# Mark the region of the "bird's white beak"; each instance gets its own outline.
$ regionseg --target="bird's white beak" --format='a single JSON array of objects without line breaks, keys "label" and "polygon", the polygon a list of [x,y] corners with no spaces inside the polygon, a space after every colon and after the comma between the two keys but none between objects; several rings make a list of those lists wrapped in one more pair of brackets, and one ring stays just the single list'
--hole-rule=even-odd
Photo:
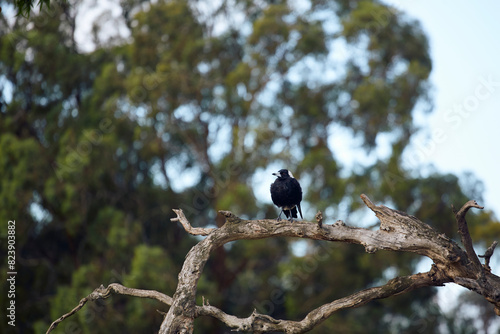
[{"label": "bird's white beak", "polygon": [[272,175],[279,177],[280,175],[277,171],[276,173],[272,173]]}]

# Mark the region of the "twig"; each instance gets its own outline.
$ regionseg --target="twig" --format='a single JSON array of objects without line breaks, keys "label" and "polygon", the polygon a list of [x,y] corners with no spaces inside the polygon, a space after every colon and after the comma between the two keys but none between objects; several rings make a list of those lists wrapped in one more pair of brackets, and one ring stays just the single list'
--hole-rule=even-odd
[{"label": "twig", "polygon": [[458,226],[458,232],[460,233],[463,245],[467,254],[469,258],[478,268],[482,268],[481,264],[474,250],[473,245],[472,239],[470,235],[466,220],[465,221],[465,216],[469,209],[474,208],[483,209],[484,207],[478,205],[476,201],[470,200],[462,206],[462,208],[457,212],[455,214]]},{"label": "twig", "polygon": [[216,228],[200,228],[192,227],[181,209],[173,209],[173,210],[177,215],[177,217],[173,218],[171,218],[171,221],[179,221],[187,232],[192,235],[200,235],[205,236],[211,233]]},{"label": "twig", "polygon": [[46,334],[50,333],[53,330],[57,327],[59,323],[60,323],[64,320],[77,312],[86,304],[88,300],[90,300],[88,296],[80,300],[79,304],[72,310],[69,312],[65,314],[53,322],[47,331]]},{"label": "twig", "polygon": [[360,196],[363,201],[367,207],[371,209],[373,212],[375,208],[376,207],[370,199],[365,194],[361,194]]},{"label": "twig", "polygon": [[318,211],[316,215],[315,216],[316,222],[317,220],[318,227],[322,227],[323,220],[323,216],[321,211]]},{"label": "twig", "polygon": [[491,268],[489,265],[491,256],[492,256],[495,249],[498,243],[497,241],[494,241],[491,246],[487,249],[484,255],[477,255],[480,257],[485,258],[485,261],[484,268],[490,272],[491,272]]},{"label": "twig", "polygon": [[122,295],[126,295],[138,297],[143,298],[148,298],[157,300],[169,306],[173,303],[173,299],[169,296],[154,290],[145,290],[139,289],[129,288],[117,283],[112,283],[106,288],[102,285],[96,289],[86,297],[80,300],[79,304],[75,308],[69,312],[65,314],[53,322],[45,334],[49,333],[57,327],[57,325],[67,318],[71,316],[77,312],[89,301],[93,301],[101,299],[105,299],[111,296],[111,292]]}]

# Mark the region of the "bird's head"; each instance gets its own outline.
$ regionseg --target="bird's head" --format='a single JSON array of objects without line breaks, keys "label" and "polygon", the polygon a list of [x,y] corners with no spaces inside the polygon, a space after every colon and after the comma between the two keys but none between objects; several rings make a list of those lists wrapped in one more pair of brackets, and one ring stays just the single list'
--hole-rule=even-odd
[{"label": "bird's head", "polygon": [[293,176],[291,172],[286,169],[282,169],[277,172],[271,174],[277,176],[279,178],[289,178],[287,177],[293,178]]}]

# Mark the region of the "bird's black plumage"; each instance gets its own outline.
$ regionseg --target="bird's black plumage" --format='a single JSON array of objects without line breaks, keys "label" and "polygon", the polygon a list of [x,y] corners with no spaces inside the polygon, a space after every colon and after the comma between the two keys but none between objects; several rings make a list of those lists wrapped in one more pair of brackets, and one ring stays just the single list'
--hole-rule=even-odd
[{"label": "bird's black plumage", "polygon": [[297,208],[299,212],[302,219],[303,219],[300,204],[302,197],[302,190],[299,183],[287,169],[282,169],[276,173],[272,174],[278,177],[271,185],[270,190],[273,203],[281,209],[278,219],[279,221],[281,218],[281,213],[284,213],[286,217],[293,221],[293,218],[297,218]]}]

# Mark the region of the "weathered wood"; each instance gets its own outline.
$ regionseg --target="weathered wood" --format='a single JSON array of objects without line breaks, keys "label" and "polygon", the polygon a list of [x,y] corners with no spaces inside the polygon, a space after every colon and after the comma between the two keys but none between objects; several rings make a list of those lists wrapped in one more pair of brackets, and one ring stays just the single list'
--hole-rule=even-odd
[{"label": "weathered wood", "polygon": [[[238,330],[271,331],[284,331],[292,333],[302,333],[311,329],[334,312],[343,308],[361,306],[374,299],[384,298],[425,286],[437,286],[449,282],[455,282],[481,294],[496,305],[500,305],[500,298],[491,295],[492,279],[496,286],[499,282],[498,277],[494,276],[485,277],[481,267],[470,258],[471,243],[464,252],[457,243],[416,218],[403,212],[386,207],[374,205],[366,195],[361,195],[363,202],[373,211],[380,221],[380,229],[376,231],[346,226],[345,224],[323,225],[320,212],[317,216],[315,223],[304,221],[293,222],[270,220],[243,220],[226,211],[220,211],[227,219],[226,224],[210,233],[207,238],[194,247],[187,257],[180,275],[178,288],[174,300],[178,299],[179,303],[172,306],[160,329],[160,333],[176,333],[183,330],[192,333],[192,324],[196,315],[211,315],[222,321],[227,325]],[[258,239],[276,236],[295,237],[351,243],[363,245],[368,253],[372,253],[380,249],[416,253],[431,258],[434,262],[433,270],[429,273],[413,275],[405,278],[397,278],[380,287],[368,289],[325,305],[311,312],[301,321],[293,321],[277,320],[254,313],[247,318],[241,319],[228,315],[213,307],[199,309],[193,312],[196,295],[196,287],[198,279],[212,249],[230,241],[245,239]],[[463,225],[465,221],[464,215],[472,207],[481,208],[473,201],[469,201],[457,214],[457,221]],[[175,218],[185,226],[191,226],[184,215]],[[469,277],[483,277],[482,285]],[[198,245],[203,245],[203,251],[196,250]],[[181,321],[175,322],[175,313]],[[183,276],[183,272],[191,273]],[[188,308],[190,312],[182,312]],[[491,287],[483,289],[486,285]]]},{"label": "weathered wood", "polygon": [[[200,316],[210,316],[219,320],[234,330],[261,333],[273,331],[292,333],[303,333],[309,331],[337,311],[348,308],[359,307],[371,301],[408,292],[418,288],[430,286],[439,286],[449,282],[453,282],[478,293],[494,305],[496,314],[500,315],[500,277],[492,274],[488,265],[482,266],[474,250],[465,219],[465,215],[470,208],[482,208],[473,201],[469,201],[455,214],[465,251],[454,241],[413,216],[387,207],[374,205],[366,195],[361,195],[363,202],[373,211],[380,221],[380,229],[372,230],[348,226],[340,220],[332,225],[324,225],[321,213],[316,214],[316,222],[300,221],[290,222],[286,220],[244,220],[227,211],[218,211],[226,218],[226,222],[221,228],[193,228],[181,210],[174,210],[177,216],[171,220],[180,222],[189,234],[207,236],[189,251],[178,277],[178,284],[174,296],[170,297],[155,291],[131,289],[118,285],[98,288],[73,310],[56,321],[56,324],[78,311],[87,301],[108,297],[111,292],[155,299],[170,307],[162,323],[159,333],[194,333],[194,319]],[[238,318],[204,302],[202,306],[196,305],[197,284],[207,261],[212,251],[230,241],[269,238],[272,237],[293,237],[349,243],[363,245],[367,253],[373,253],[380,249],[403,252],[411,252],[428,257],[434,261],[432,268],[429,272],[394,278],[384,285],[363,290],[321,306],[311,311],[301,321],[282,320],[254,312],[246,318]],[[495,243],[486,253],[488,262],[493,253]]]}]

